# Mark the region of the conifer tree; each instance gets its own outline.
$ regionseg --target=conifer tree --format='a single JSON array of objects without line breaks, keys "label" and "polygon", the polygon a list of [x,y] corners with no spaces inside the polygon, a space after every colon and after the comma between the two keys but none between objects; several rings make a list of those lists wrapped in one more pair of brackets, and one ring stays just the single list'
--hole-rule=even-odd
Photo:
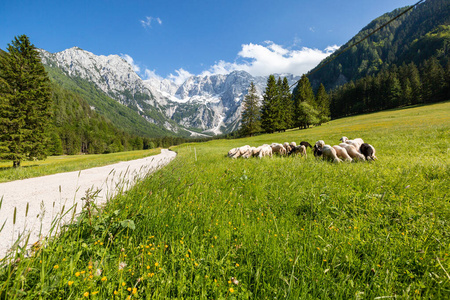
[{"label": "conifer tree", "polygon": [[261,121],[262,127],[265,132],[273,133],[275,131],[280,130],[279,109],[280,111],[279,94],[277,84],[274,75],[270,75],[268,79],[266,88],[265,92],[263,96],[263,100],[261,110]]},{"label": "conifer tree", "polygon": [[[294,91],[294,110],[294,127],[306,128],[318,120],[317,117],[318,113],[315,107],[314,94],[309,79],[303,74],[300,80]],[[306,115],[310,113],[312,115]]]},{"label": "conifer tree", "polygon": [[290,93],[290,89],[288,81],[286,77],[284,77],[283,81],[279,80],[277,84],[279,89],[281,108],[281,129],[284,130],[289,129],[293,127],[293,107],[292,94]]},{"label": "conifer tree", "polygon": [[251,82],[248,92],[244,99],[243,104],[243,108],[241,116],[241,135],[245,136],[247,135],[254,136],[252,135],[261,131],[260,108],[259,102],[259,98],[256,91],[256,88],[253,82]]},{"label": "conifer tree", "polygon": [[13,167],[19,167],[22,160],[33,159],[44,159],[46,155],[45,147],[47,134],[46,130],[51,119],[51,108],[52,104],[49,79],[35,47],[26,35],[21,35],[8,44],[7,51],[0,50],[0,159],[13,160]]},{"label": "conifer tree", "polygon": [[330,120],[330,102],[329,97],[327,93],[323,84],[321,84],[317,92],[316,99],[319,115],[318,114],[319,124],[321,124],[327,122]]}]

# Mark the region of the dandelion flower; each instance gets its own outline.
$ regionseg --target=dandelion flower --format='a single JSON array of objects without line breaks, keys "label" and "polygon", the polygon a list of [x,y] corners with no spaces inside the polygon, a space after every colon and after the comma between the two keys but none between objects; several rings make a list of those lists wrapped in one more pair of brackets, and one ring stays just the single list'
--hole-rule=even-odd
[{"label": "dandelion flower", "polygon": [[107,277],[105,276],[103,277],[102,277],[101,281],[104,281],[102,282],[107,281]]},{"label": "dandelion flower", "polygon": [[114,292],[114,295],[120,294],[119,293],[116,289]]},{"label": "dandelion flower", "polygon": [[68,285],[71,286],[74,282],[75,281],[68,281]]},{"label": "dandelion flower", "polygon": [[158,262],[155,262],[155,265],[156,267],[160,265],[159,264]]},{"label": "dandelion flower", "polygon": [[133,288],[132,293],[132,294],[136,294],[137,292],[137,288]]},{"label": "dandelion flower", "polygon": [[236,263],[236,267],[239,267],[239,265],[240,264]]},{"label": "dandelion flower", "polygon": [[76,272],[75,275],[76,277],[80,276],[80,272]]},{"label": "dandelion flower", "polygon": [[231,288],[228,290],[232,293],[234,293],[235,290],[232,288]]},{"label": "dandelion flower", "polygon": [[95,295],[99,293],[99,291],[95,291],[90,294]]},{"label": "dandelion flower", "polygon": [[52,268],[57,269],[59,268],[59,265],[56,265]]},{"label": "dandelion flower", "polygon": [[82,295],[85,297],[89,297],[89,292],[86,292]]}]

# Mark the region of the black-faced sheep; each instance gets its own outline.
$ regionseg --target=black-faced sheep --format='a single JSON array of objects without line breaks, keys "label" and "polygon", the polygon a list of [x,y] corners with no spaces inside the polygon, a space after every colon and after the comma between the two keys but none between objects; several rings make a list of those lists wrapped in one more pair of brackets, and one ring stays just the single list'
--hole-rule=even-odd
[{"label": "black-faced sheep", "polygon": [[305,159],[307,156],[306,147],[303,145],[298,145],[300,146],[295,146],[288,154],[288,155],[297,154],[301,154],[301,156],[305,156]]},{"label": "black-faced sheep", "polygon": [[335,146],[331,147],[335,149],[337,156],[338,157],[344,161],[347,161],[352,162],[352,159],[347,152],[348,151],[344,148],[336,145]]},{"label": "black-faced sheep", "polygon": [[[343,161],[341,159],[337,157],[337,154],[335,149],[329,145],[325,145],[322,147],[317,147],[315,151],[315,156],[320,157],[322,156],[325,159],[330,160],[335,163],[339,163]],[[317,146],[316,144],[315,148]]]},{"label": "black-faced sheep", "polygon": [[359,149],[361,153],[366,159],[367,160],[374,160],[378,158],[375,155],[375,149],[372,145],[365,143],[363,143]]}]

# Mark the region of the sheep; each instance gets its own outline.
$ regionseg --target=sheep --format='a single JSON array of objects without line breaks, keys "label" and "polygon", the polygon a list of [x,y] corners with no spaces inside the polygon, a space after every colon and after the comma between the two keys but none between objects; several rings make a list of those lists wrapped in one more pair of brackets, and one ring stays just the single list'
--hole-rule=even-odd
[{"label": "sheep", "polygon": [[338,145],[341,146],[339,147],[345,148],[349,156],[354,160],[360,160],[365,161],[365,157],[352,145],[346,143],[342,143]]},{"label": "sheep", "polygon": [[290,143],[288,148],[285,149],[287,149],[287,153],[291,152],[294,148],[295,147],[297,146],[296,142],[292,142]]},{"label": "sheep", "polygon": [[356,138],[352,140],[350,140],[346,137],[344,136],[339,140],[342,141],[344,143],[346,143],[355,146],[356,149],[359,150],[362,143],[363,145],[364,141],[360,138]]},{"label": "sheep", "polygon": [[270,145],[272,149],[273,154],[274,153],[279,153],[281,155],[286,155],[286,150],[282,144],[274,143],[273,143]]},{"label": "sheep", "polygon": [[299,153],[302,155],[300,156],[305,156],[306,159],[307,157],[306,147],[303,145],[298,145],[300,146],[296,146],[287,154],[289,155],[293,154],[297,154]]},{"label": "sheep", "polygon": [[245,151],[241,153],[241,157],[245,158],[249,158],[249,157],[253,156],[254,152],[255,150],[256,152],[256,148],[254,147],[250,147],[247,151],[243,150]]},{"label": "sheep", "polygon": [[237,158],[244,154],[245,153],[250,150],[251,147],[248,145],[247,145],[240,147],[231,149],[228,153],[228,156],[232,158]]},{"label": "sheep", "polygon": [[316,146],[322,148],[324,147],[325,143],[323,140],[320,140],[316,142],[315,145]]},{"label": "sheep", "polygon": [[[326,159],[330,160],[335,163],[339,163],[343,161],[341,159],[337,157],[336,151],[334,148],[329,145],[325,145],[322,147],[317,147],[316,149],[315,156],[321,156],[325,159]],[[316,144],[315,148],[317,146]]]},{"label": "sheep", "polygon": [[311,144],[307,143],[309,142],[303,141],[299,143],[301,144],[300,145],[306,146],[304,147],[307,148],[309,147],[312,148]]},{"label": "sheep", "polygon": [[286,143],[283,143],[283,147],[287,150],[285,151],[288,152],[290,151],[290,144],[288,142],[284,142]]},{"label": "sheep", "polygon": [[267,156],[272,157],[272,149],[270,145],[265,144],[256,148],[258,150],[254,151],[254,156],[257,151],[257,156],[261,159],[263,157]]},{"label": "sheep", "polygon": [[377,158],[375,155],[375,149],[372,145],[365,143],[363,143],[359,149],[361,153],[366,159],[367,160],[376,160]]},{"label": "sheep", "polygon": [[347,152],[348,151],[344,148],[337,145],[334,145],[336,146],[331,147],[335,149],[337,156],[338,157],[344,161],[347,161],[352,162],[352,159]]}]

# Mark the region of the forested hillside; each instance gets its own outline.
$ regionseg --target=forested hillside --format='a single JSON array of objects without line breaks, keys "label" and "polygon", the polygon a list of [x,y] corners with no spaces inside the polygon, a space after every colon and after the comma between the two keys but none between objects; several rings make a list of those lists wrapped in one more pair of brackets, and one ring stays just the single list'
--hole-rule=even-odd
[{"label": "forested hillside", "polygon": [[359,79],[368,75],[377,75],[381,70],[385,70],[394,65],[400,66],[404,63],[408,64],[412,61],[418,66],[433,56],[447,56],[450,50],[450,0],[429,0],[419,5],[362,42],[341,55],[321,69],[317,70],[338,54],[340,50],[344,49],[360,40],[374,30],[406,9],[400,8],[377,18],[365,27],[339,50],[321,63],[315,69],[311,70],[309,78],[312,84],[316,89],[322,82],[327,90],[351,81]]}]

